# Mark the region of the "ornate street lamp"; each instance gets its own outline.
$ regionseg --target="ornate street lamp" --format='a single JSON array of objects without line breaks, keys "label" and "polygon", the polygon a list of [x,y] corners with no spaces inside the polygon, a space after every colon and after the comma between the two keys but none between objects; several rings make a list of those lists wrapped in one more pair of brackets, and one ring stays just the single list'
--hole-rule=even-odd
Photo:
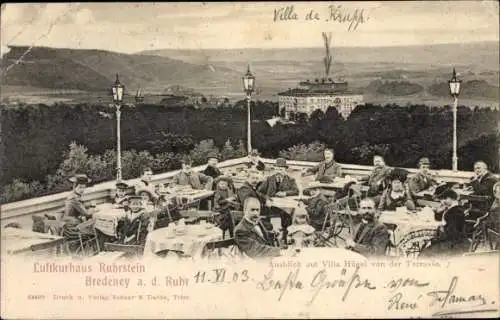
[{"label": "ornate street lamp", "polygon": [[252,95],[255,90],[255,76],[251,73],[249,65],[248,66],[247,72],[243,77],[243,82],[244,90],[246,94],[247,104],[247,144],[248,154],[250,154],[252,149],[251,140],[251,115],[250,111],[251,99]]},{"label": "ornate street lamp", "polygon": [[115,105],[116,109],[117,129],[117,174],[116,179],[119,183],[122,179],[121,153],[121,129],[120,125],[121,115],[121,106],[123,98],[124,90],[124,86],[120,83],[119,78],[117,73],[116,76],[116,80],[112,87],[112,93],[113,101]]},{"label": "ornate street lamp", "polygon": [[453,70],[452,78],[448,81],[451,95],[454,99],[453,110],[453,145],[452,166],[452,170],[457,172],[458,168],[457,144],[457,118],[458,98],[460,91],[460,86],[462,81],[457,79],[455,68]]}]

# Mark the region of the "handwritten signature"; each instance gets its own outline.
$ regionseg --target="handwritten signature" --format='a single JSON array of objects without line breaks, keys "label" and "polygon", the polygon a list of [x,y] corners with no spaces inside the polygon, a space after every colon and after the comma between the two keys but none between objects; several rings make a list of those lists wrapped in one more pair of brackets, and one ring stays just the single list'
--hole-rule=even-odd
[{"label": "handwritten signature", "polygon": [[[348,275],[346,269],[342,269],[340,277],[330,278],[328,273],[324,268],[316,273],[308,284],[308,288],[313,292],[311,299],[306,303],[309,305],[315,301],[318,295],[326,289],[334,289],[339,288],[344,290],[341,299],[344,303],[348,298],[353,289],[360,289],[375,290],[376,286],[368,279],[363,279],[359,274],[359,267],[357,267],[352,274]],[[275,280],[273,277],[273,269],[270,269],[268,273],[264,275],[264,279],[258,282],[257,283],[257,288],[264,291],[274,290],[279,291],[278,302],[282,299],[286,293],[292,290],[302,290],[306,288],[306,286],[302,280],[299,280],[300,268],[296,268],[295,270],[290,272],[284,280]]]},{"label": "handwritten signature", "polygon": [[[432,316],[445,316],[461,314],[482,313],[499,311],[498,310],[487,306],[487,299],[481,294],[459,294],[456,289],[459,278],[455,275],[451,280],[446,290],[428,291],[424,297],[421,293],[416,299],[406,298],[401,290],[390,297],[388,301],[387,310],[399,310],[418,309],[420,304],[424,303],[423,298],[430,298],[429,307],[437,306],[440,310],[432,314]],[[413,286],[427,286],[428,284],[413,283]]]}]

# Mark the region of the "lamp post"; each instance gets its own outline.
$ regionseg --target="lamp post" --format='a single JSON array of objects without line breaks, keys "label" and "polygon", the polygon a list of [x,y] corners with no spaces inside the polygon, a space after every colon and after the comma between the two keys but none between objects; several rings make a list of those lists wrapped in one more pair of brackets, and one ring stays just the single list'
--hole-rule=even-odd
[{"label": "lamp post", "polygon": [[453,145],[452,168],[453,172],[458,170],[457,142],[457,118],[458,98],[460,90],[460,86],[462,81],[457,79],[455,68],[454,67],[451,80],[448,81],[450,89],[450,95],[454,98],[453,111]]},{"label": "lamp post", "polygon": [[122,179],[121,151],[121,129],[120,125],[121,117],[121,107],[123,96],[124,90],[124,86],[120,83],[119,78],[117,73],[116,76],[116,80],[112,87],[112,95],[114,104],[116,108],[117,132],[117,174],[116,179],[119,183]]},{"label": "lamp post", "polygon": [[247,104],[247,144],[248,154],[250,154],[252,149],[251,140],[251,114],[250,110],[251,102],[251,97],[255,89],[255,78],[253,74],[252,74],[250,70],[250,66],[248,65],[247,73],[243,76],[243,82],[244,90],[246,94]]}]

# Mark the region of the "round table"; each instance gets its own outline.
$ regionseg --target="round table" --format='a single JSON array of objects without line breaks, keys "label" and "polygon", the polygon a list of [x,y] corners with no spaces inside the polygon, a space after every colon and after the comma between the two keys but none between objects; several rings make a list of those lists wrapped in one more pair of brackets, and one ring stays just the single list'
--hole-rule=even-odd
[{"label": "round table", "polygon": [[211,224],[197,224],[195,225],[186,225],[184,234],[180,234],[168,227],[154,230],[147,235],[144,252],[144,256],[153,256],[158,252],[164,250],[169,250],[182,251],[183,253],[192,257],[201,255],[201,252],[207,242],[222,240],[222,230]]}]

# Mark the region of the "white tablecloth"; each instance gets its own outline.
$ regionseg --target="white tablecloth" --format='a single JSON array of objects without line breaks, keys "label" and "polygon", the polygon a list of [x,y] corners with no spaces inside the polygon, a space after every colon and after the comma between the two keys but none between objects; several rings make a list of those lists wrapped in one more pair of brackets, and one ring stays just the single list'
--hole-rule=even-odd
[{"label": "white tablecloth", "polygon": [[93,213],[93,218],[95,221],[95,228],[107,235],[116,237],[116,230],[118,221],[126,216],[125,210],[122,208],[117,208],[112,204],[104,204],[97,206],[97,212]]},{"label": "white tablecloth", "polygon": [[[397,226],[394,232],[395,239],[396,243],[394,244],[398,245],[405,236],[411,232],[422,230],[436,230],[441,224],[441,222],[434,219],[434,215],[425,212],[409,213],[404,213],[393,211],[383,211],[378,219],[382,223],[393,224]],[[432,232],[427,236],[432,237]]]},{"label": "white tablecloth", "polygon": [[200,256],[203,248],[207,242],[222,240],[222,230],[210,224],[204,225],[198,224],[200,225],[186,225],[186,233],[181,235],[173,233],[167,228],[163,228],[152,231],[147,235],[144,253],[145,256],[152,256],[157,252],[167,249],[181,251],[190,256]]}]

